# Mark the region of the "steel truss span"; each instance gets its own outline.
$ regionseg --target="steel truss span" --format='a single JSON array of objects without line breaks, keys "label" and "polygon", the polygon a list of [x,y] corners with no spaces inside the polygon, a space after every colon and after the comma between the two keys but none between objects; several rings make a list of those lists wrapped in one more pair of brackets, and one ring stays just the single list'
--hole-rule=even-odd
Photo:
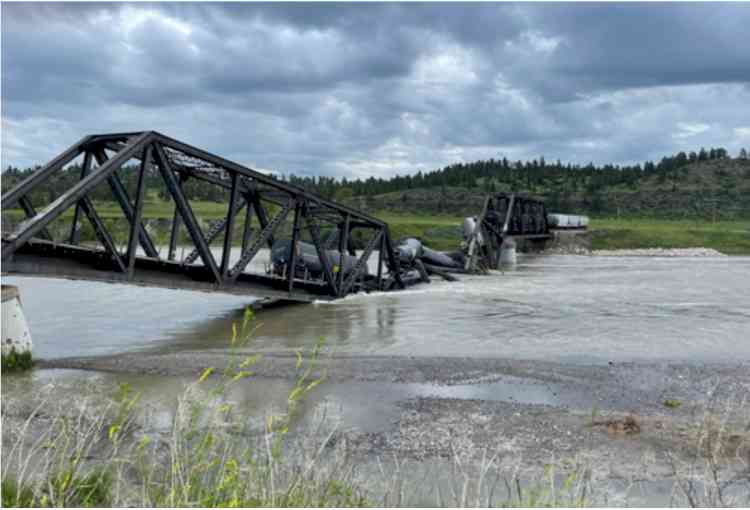
[{"label": "steel truss span", "polygon": [[[317,196],[292,185],[154,131],[92,135],[83,138],[2,196],[3,208],[21,207],[27,218],[2,237],[3,272],[229,293],[303,301],[334,299],[365,290],[387,290],[404,287],[386,223],[356,210]],[[174,206],[167,249],[161,250],[144,223],[145,177],[156,175]],[[228,198],[225,218],[206,229],[202,227],[185,189],[187,183],[221,188]],[[128,228],[127,243],[120,248],[99,213],[92,197],[95,187],[106,184]],[[67,165],[82,158],[80,180],[37,211],[31,201],[31,194],[57,175]],[[273,271],[253,272],[250,267],[263,247],[274,248],[281,237],[290,238],[283,258],[287,263]],[[79,242],[83,216],[90,224],[98,242],[96,246]],[[49,227],[62,221],[71,221],[64,239],[55,239]],[[189,254],[177,258],[179,236],[187,232]],[[377,248],[377,274],[369,274],[367,261]],[[128,190],[122,177],[127,172],[135,172],[134,189]],[[240,257],[230,257],[236,238]],[[354,231],[363,251],[356,256]],[[301,245],[315,247],[306,250],[304,264],[301,258]],[[221,239],[221,246],[211,249],[211,242]]]},{"label": "steel truss span", "polygon": [[481,214],[476,219],[476,227],[468,240],[467,254],[465,268],[471,272],[475,272],[497,267],[503,243],[505,238],[522,239],[529,241],[543,243],[552,237],[550,232],[547,212],[544,202],[533,198],[513,193],[497,193],[486,196]]}]

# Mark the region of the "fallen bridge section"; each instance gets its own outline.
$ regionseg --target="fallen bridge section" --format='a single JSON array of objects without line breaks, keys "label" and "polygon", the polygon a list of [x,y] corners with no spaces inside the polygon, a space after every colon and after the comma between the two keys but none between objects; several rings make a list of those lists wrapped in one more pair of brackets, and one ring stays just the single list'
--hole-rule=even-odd
[{"label": "fallen bridge section", "polygon": [[[354,292],[404,287],[386,223],[349,207],[318,197],[297,187],[153,131],[86,136],[1,197],[4,209],[20,205],[27,218],[2,238],[3,272],[250,295],[300,301],[339,298]],[[163,191],[175,207],[166,250],[160,250],[143,221],[147,177],[157,175]],[[208,229],[202,226],[184,187],[188,185],[219,187],[226,196],[226,217]],[[72,162],[81,165],[80,180],[36,211],[30,195]],[[93,196],[100,187],[108,188],[129,227],[126,243],[119,246],[115,235],[99,214]],[[264,248],[272,249],[281,237],[289,239],[285,263],[271,271],[259,271],[253,262]],[[318,275],[311,275],[299,257],[301,242],[314,248],[305,252],[306,259],[317,258]],[[99,243],[80,243],[80,229],[84,217],[90,224]],[[69,235],[53,239],[51,225],[69,221]],[[190,253],[177,258],[178,239],[186,236]],[[367,260],[377,252],[377,273],[370,274]],[[354,236],[365,246],[359,255],[354,251]],[[216,249],[209,245],[220,240],[222,245]],[[239,244],[239,252],[233,256],[232,247]],[[339,262],[346,258],[353,262],[346,265]]]},{"label": "fallen bridge section", "polygon": [[480,216],[465,219],[463,227],[467,254],[465,264],[465,270],[473,272],[479,272],[497,268],[500,261],[501,250],[506,239],[515,244],[515,240],[522,240],[527,243],[544,243],[552,238],[548,216],[544,202],[533,198],[513,193],[498,193],[487,196]]}]

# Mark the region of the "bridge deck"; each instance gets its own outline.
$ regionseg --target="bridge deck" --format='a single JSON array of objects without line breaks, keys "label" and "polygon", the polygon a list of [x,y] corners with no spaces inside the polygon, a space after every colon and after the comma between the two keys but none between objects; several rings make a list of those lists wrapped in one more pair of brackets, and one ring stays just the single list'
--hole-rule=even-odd
[{"label": "bridge deck", "polygon": [[316,300],[332,300],[336,297],[329,295],[325,282],[295,279],[294,292],[288,292],[288,279],[280,277],[242,272],[233,284],[216,284],[209,269],[201,265],[183,265],[178,262],[139,256],[135,260],[135,271],[131,279],[124,273],[112,271],[110,256],[106,251],[68,244],[34,239],[17,250],[11,259],[3,262],[3,273],[78,280],[84,280],[176,289],[276,298],[292,301],[309,302]]}]

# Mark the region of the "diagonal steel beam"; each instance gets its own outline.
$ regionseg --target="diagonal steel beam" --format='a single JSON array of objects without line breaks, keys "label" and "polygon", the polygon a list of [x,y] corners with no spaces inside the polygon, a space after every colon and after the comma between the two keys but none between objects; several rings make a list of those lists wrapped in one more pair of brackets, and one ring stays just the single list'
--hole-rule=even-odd
[{"label": "diagonal steel beam", "polygon": [[[36,217],[37,213],[32,203],[28,197],[24,195],[19,200],[19,202],[22,207],[27,218],[31,218]],[[40,237],[47,240],[52,240],[52,236],[50,235],[48,230],[45,228],[40,231]]]},{"label": "diagonal steel beam", "polygon": [[[258,218],[261,229],[265,229],[269,223],[268,217],[266,211],[261,202],[259,195],[255,192],[252,197],[252,204]],[[274,237],[272,234],[268,237],[267,242],[269,249],[272,248],[274,241]],[[289,203],[287,202],[286,204],[282,204],[282,208]]]},{"label": "diagonal steel beam", "polygon": [[89,220],[94,230],[95,234],[105,249],[110,255],[115,263],[117,271],[125,272],[126,268],[113,240],[96,211],[89,197],[85,195],[80,202],[82,210]]},{"label": "diagonal steel beam", "polygon": [[141,218],[143,210],[144,188],[145,179],[151,163],[152,146],[148,145],[145,149],[138,175],[134,216],[130,225],[127,253],[127,274],[128,280],[132,280],[134,271],[138,235],[141,224]]},{"label": "diagonal steel beam", "polygon": [[241,272],[242,273],[247,265],[257,253],[265,242],[270,238],[274,232],[281,224],[285,220],[295,202],[290,200],[277,214],[262,230],[254,241],[246,251],[242,253],[240,259],[233,267],[229,273],[229,280],[235,281]]},{"label": "diagonal steel beam", "polygon": [[157,160],[157,166],[174,201],[176,206],[179,210],[186,227],[196,247],[199,251],[200,255],[205,267],[209,268],[217,283],[221,285],[222,279],[219,269],[189,204],[178,183],[178,181],[168,161],[163,149],[159,143],[154,143]]},{"label": "diagonal steel beam", "polygon": [[[114,173],[109,176],[107,180],[113,195],[120,207],[129,224],[133,225],[134,219],[134,211],[127,191],[125,187],[117,174]],[[150,236],[140,221],[137,224],[138,239],[146,255],[153,258],[159,258],[158,252]],[[95,151],[95,156],[99,164],[103,165],[108,158],[102,149]]]},{"label": "diagonal steel beam", "polygon": [[40,231],[57,218],[60,214],[73,205],[114,172],[137,152],[142,151],[145,146],[154,136],[152,132],[146,132],[129,142],[125,148],[102,166],[84,178],[46,207],[33,218],[23,222],[17,227],[15,231],[3,239],[2,259],[6,259],[19,247],[24,244]]},{"label": "diagonal steel beam", "polygon": [[[206,240],[209,245],[223,232],[226,232],[227,218],[225,217],[224,219],[210,228],[206,234]],[[192,264],[200,255],[199,250],[195,249],[181,262],[184,264]],[[244,197],[234,204],[234,211],[233,216],[235,216],[246,204]]]},{"label": "diagonal steel beam", "polygon": [[379,242],[383,234],[383,230],[377,230],[366,247],[365,250],[344,282],[342,287],[339,290],[339,296],[344,296],[348,294],[354,283],[361,273],[374,249]]},{"label": "diagonal steel beam", "polygon": [[32,188],[45,181],[58,170],[77,157],[83,152],[85,144],[90,140],[91,136],[86,136],[70,147],[64,152],[48,163],[43,167],[37,170],[30,176],[2,196],[3,207],[8,208],[12,207],[20,198],[28,193]]}]

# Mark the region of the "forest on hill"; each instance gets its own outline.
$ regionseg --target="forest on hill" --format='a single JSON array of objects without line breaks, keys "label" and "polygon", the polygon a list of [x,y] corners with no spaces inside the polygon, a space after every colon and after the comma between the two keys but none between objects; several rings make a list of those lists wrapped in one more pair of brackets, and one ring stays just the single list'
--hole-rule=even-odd
[{"label": "forest on hill", "polygon": [[[732,158],[724,148],[701,149],[697,151],[681,152],[654,162],[622,166],[609,164],[598,166],[590,163],[585,166],[557,161],[551,163],[542,158],[512,162],[505,158],[454,164],[429,172],[395,176],[387,179],[373,177],[354,180],[288,175],[277,178],[327,198],[346,202],[366,210],[440,214],[468,214],[478,206],[486,193],[498,191],[521,192],[538,196],[546,200],[550,210],[580,212],[595,215],[620,215],[664,217],[706,217],[739,218],[750,217],[750,161],[746,148]],[[80,167],[71,164],[30,197],[36,205],[48,203],[80,178]],[[190,199],[217,202],[226,202],[226,191],[192,179],[185,182],[185,192]],[[2,175],[3,193],[35,170],[8,167]],[[146,186],[164,200],[169,200],[156,171],[147,177]],[[109,188],[104,185],[94,192],[94,200],[111,200]],[[134,188],[136,172],[120,172],[128,189]]]}]

